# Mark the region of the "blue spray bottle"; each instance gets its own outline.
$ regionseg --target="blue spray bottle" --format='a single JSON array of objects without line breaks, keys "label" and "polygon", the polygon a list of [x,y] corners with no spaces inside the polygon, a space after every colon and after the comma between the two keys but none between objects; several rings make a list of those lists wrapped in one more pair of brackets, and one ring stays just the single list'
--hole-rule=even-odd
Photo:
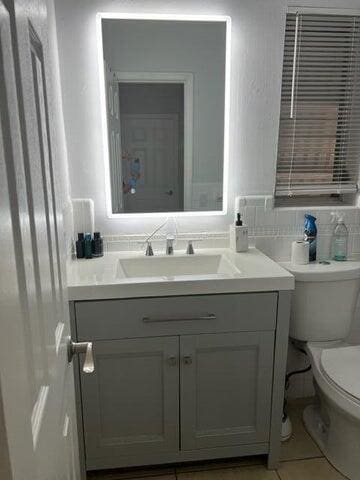
[{"label": "blue spray bottle", "polygon": [[316,261],[316,239],[317,235],[316,218],[313,216],[309,214],[305,214],[304,231],[304,240],[308,242],[309,242],[309,262]]}]

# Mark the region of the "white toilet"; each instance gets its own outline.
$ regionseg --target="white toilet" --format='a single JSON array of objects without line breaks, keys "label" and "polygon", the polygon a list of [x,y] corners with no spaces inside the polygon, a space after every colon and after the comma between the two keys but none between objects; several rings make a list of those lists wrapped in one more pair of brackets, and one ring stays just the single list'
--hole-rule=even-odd
[{"label": "white toilet", "polygon": [[360,261],[324,264],[294,265],[289,263],[283,264],[295,277],[296,282],[292,305],[290,325],[290,337],[301,342],[305,342],[304,346],[312,365],[316,395],[316,402],[305,409],[303,416],[306,427],[311,435],[330,462],[342,473],[352,480],[358,480],[360,476],[360,345],[348,345],[345,340],[348,336],[353,318],[360,287]]}]

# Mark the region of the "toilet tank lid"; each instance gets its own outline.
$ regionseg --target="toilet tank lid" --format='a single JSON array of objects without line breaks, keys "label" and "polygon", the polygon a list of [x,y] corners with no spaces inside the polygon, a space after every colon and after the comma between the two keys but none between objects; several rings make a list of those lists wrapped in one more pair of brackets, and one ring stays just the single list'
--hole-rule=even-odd
[{"label": "toilet tank lid", "polygon": [[321,368],[332,381],[339,387],[347,393],[359,400],[360,400],[360,370],[359,366],[360,362],[360,346],[350,346],[333,348],[323,349],[321,355]]},{"label": "toilet tank lid", "polygon": [[281,262],[280,264],[295,276],[295,281],[306,282],[304,281],[313,282],[330,281],[347,280],[360,279],[360,262],[356,261],[351,261],[341,262],[331,261],[327,264],[324,264],[316,262],[305,265],[294,265],[290,262]]}]

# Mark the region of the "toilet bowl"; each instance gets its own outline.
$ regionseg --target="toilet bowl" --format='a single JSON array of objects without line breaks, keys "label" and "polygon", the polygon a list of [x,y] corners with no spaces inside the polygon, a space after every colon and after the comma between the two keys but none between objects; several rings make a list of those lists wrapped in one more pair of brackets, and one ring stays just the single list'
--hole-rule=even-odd
[{"label": "toilet bowl", "polygon": [[346,342],[353,318],[360,287],[360,262],[331,262],[327,264],[314,264],[295,266],[288,263],[283,264],[295,277],[295,290],[292,302],[290,326],[290,338],[302,343],[311,362],[316,395],[314,403],[306,408],[303,415],[306,428],[326,457],[340,472],[352,480],[359,480],[360,472],[360,345],[351,345]]}]

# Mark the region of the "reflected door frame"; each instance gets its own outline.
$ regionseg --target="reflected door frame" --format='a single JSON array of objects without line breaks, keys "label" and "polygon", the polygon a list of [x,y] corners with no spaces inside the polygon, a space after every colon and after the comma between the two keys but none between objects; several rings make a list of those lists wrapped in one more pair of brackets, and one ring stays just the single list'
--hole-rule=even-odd
[{"label": "reflected door frame", "polygon": [[192,188],[193,166],[193,87],[194,81],[192,73],[176,72],[120,72],[116,71],[112,73],[114,81],[120,83],[182,83],[184,86],[184,211],[191,211],[192,207]]}]

